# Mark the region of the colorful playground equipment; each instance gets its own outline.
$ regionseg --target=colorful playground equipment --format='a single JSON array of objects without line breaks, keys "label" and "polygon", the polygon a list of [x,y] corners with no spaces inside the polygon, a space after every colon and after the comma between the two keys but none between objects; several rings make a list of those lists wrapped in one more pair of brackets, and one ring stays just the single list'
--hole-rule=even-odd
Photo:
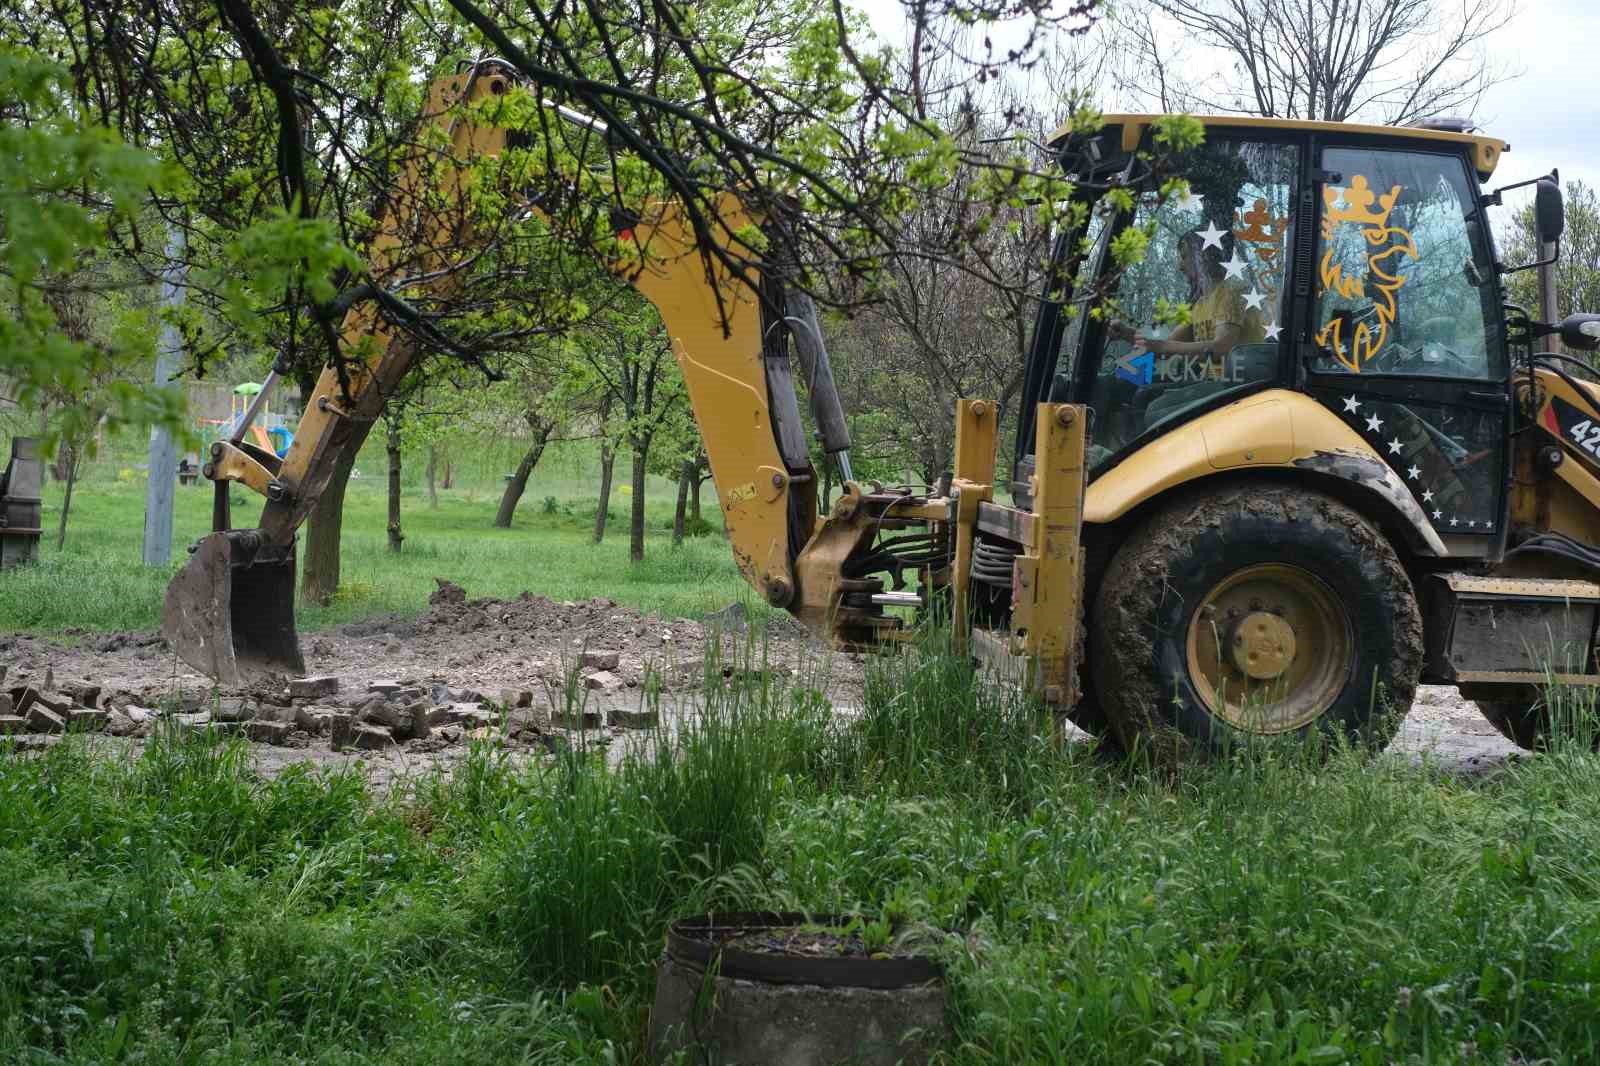
[{"label": "colorful playground equipment", "polygon": [[[286,454],[294,434],[280,421],[274,424],[269,401],[263,404],[255,422],[249,428],[248,433],[257,445],[272,452],[281,458]],[[262,390],[262,385],[255,382],[245,382],[233,387],[228,435],[246,415],[252,401]]]},{"label": "colorful playground equipment", "polygon": [[[257,382],[244,382],[232,387],[230,398],[230,411],[227,418],[196,418],[196,430],[204,445],[208,447],[211,442],[231,437],[235,428],[245,416],[251,403],[264,387]],[[293,439],[293,432],[285,423],[285,416],[272,414],[269,401],[265,402],[252,425],[247,429],[245,437],[260,448],[271,452],[281,458],[285,456]],[[183,481],[186,485],[194,480],[192,476]],[[198,458],[192,463],[198,471]]]}]

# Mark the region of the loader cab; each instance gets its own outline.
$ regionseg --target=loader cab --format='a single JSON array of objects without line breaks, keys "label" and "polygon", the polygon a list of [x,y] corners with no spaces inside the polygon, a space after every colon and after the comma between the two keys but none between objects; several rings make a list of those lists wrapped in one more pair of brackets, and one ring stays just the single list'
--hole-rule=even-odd
[{"label": "loader cab", "polygon": [[[1096,520],[1096,495],[1141,499],[1147,490],[1114,483],[1142,479],[1158,492],[1174,481],[1167,471],[1192,459],[1181,450],[1205,447],[1225,418],[1231,432],[1260,415],[1262,394],[1281,389],[1316,402],[1388,467],[1390,480],[1453,555],[1493,556],[1503,547],[1510,415],[1506,329],[1495,259],[1480,191],[1505,145],[1457,131],[1260,120],[1207,120],[1204,145],[1167,160],[1168,173],[1148,173],[1159,153],[1150,116],[1109,116],[1098,133],[1061,135],[1053,144],[1086,209],[1084,223],[1058,241],[1052,290],[1040,310],[1024,382],[1013,495],[1026,500],[1035,402],[1084,402],[1095,414],[1087,519]],[[1260,418],[1251,446],[1212,469],[1298,455],[1293,417]],[[1131,229],[1147,238],[1145,256],[1126,268],[1116,261]],[[1119,182],[1135,182],[1131,211],[1102,193]],[[1188,196],[1161,196],[1157,189],[1171,175],[1187,179]]]}]

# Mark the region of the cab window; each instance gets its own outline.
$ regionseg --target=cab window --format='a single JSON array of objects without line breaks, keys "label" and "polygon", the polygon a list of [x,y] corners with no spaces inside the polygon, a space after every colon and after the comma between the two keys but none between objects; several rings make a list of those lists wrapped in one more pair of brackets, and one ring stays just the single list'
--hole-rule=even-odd
[{"label": "cab window", "polygon": [[1089,387],[1089,401],[1098,418],[1091,465],[1100,468],[1139,437],[1191,416],[1202,407],[1277,378],[1291,244],[1290,210],[1298,180],[1299,149],[1291,145],[1212,136],[1183,162],[1180,174],[1190,182],[1190,196],[1162,201],[1152,193],[1140,200],[1130,224],[1153,229],[1145,258],[1125,271],[1116,285],[1114,319],[1106,326],[1107,340]]},{"label": "cab window", "polygon": [[1313,321],[1315,352],[1310,369],[1323,373],[1489,379],[1503,373],[1493,284],[1478,282],[1495,276],[1479,224],[1473,219],[1474,199],[1463,161],[1455,156],[1385,150],[1337,148],[1324,151],[1321,164],[1331,177],[1321,188],[1320,218],[1314,274],[1317,303]]}]

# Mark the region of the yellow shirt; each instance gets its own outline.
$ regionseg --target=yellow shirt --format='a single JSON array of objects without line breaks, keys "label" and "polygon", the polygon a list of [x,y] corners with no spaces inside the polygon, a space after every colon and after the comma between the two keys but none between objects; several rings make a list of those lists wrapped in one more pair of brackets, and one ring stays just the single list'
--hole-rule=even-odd
[{"label": "yellow shirt", "polygon": [[1237,343],[1258,343],[1265,339],[1265,327],[1260,312],[1246,309],[1243,292],[1225,282],[1220,282],[1208,293],[1191,305],[1191,324],[1192,336],[1196,341],[1207,342],[1215,340],[1220,326],[1225,323],[1231,323],[1239,327],[1241,333]]}]

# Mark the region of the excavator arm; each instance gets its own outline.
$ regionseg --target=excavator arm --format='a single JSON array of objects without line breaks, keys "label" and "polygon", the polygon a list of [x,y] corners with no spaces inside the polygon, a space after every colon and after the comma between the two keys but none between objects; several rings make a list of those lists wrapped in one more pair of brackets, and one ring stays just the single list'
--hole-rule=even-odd
[{"label": "excavator arm", "polygon": [[[670,201],[646,206],[629,227],[642,256],[615,269],[655,305],[673,344],[721,501],[728,537],[741,573],[764,598],[847,648],[894,640],[905,632],[903,620],[885,607],[929,608],[945,589],[961,639],[967,639],[976,536],[986,523],[1014,542],[1013,632],[987,641],[992,652],[1029,658],[1038,690],[1055,703],[1070,703],[1076,661],[1081,513],[1087,419],[1079,409],[1041,405],[1039,453],[1052,459],[1053,490],[1041,492],[1037,515],[993,504],[997,412],[991,402],[963,401],[958,416],[955,478],[940,491],[866,491],[849,476],[849,439],[814,309],[803,293],[789,292],[738,237],[758,221],[736,195],[722,194],[710,223],[718,246],[738,251],[749,264],[736,273],[717,257],[703,256],[682,206]],[[345,347],[364,359],[324,369],[283,460],[243,441],[251,413],[212,449],[204,474],[216,483],[215,531],[197,544],[190,561],[168,587],[162,632],[185,662],[225,683],[304,670],[293,619],[295,535],[328,484],[340,455],[359,445],[417,354],[414,340],[369,301],[350,310],[341,328]],[[410,248],[433,249],[423,267],[437,296],[456,283],[446,258],[476,247],[465,218],[409,209],[437,184],[447,205],[465,197],[472,171],[456,165],[431,173],[420,150],[405,169],[371,251],[371,274],[381,283]],[[506,145],[506,130],[465,118],[454,105],[504,93],[515,84],[515,71],[492,59],[431,86],[427,121],[443,127],[455,160],[498,154]],[[822,447],[839,465],[844,492],[825,518],[818,515],[817,480],[797,401],[788,342],[794,337]],[[226,501],[230,482],[241,483],[267,499],[256,528],[232,529]]]}]

